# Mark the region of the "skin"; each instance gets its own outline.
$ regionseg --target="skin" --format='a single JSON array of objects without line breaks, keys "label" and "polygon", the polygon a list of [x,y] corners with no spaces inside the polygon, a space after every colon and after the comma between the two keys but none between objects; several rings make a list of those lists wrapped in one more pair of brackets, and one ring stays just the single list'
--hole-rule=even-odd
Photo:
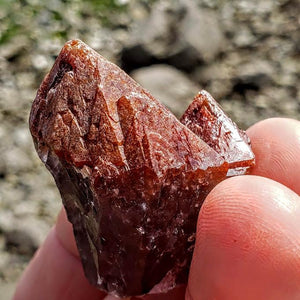
[{"label": "skin", "polygon": [[[265,120],[254,125],[247,132],[251,140],[257,163],[251,175],[231,178],[224,181],[215,187],[207,197],[200,211],[197,227],[196,243],[187,287],[181,286],[164,295],[149,295],[141,298],[147,300],[175,300],[179,299],[194,300],[219,299],[271,299],[300,299],[300,146],[300,121],[278,118]],[[84,276],[74,239],[71,226],[62,210],[55,225],[25,271],[19,283],[13,300],[62,299],[84,300],[116,299],[97,290],[88,283]]]}]

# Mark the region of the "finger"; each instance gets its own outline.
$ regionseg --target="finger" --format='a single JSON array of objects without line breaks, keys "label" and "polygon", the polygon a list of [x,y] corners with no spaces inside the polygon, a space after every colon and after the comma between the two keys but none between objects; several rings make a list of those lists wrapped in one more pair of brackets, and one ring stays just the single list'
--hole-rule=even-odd
[{"label": "finger", "polygon": [[255,176],[242,176],[229,179],[222,182],[209,194],[202,207],[199,215],[195,249],[192,262],[186,295],[187,299],[199,300],[214,299],[271,299],[299,299],[300,291],[300,198],[293,191],[278,183],[266,178]]},{"label": "finger", "polygon": [[254,175],[258,175],[272,179],[285,185],[300,195],[300,122],[292,119],[274,118],[265,120],[256,124],[247,130],[247,133],[251,140],[253,150],[256,156],[256,165],[251,173]]},{"label": "finger", "polygon": [[65,209],[63,208],[62,208],[57,218],[56,225],[56,233],[59,240],[65,249],[76,257],[79,257],[79,254],[75,240],[73,231],[72,224],[68,221]]},{"label": "finger", "polygon": [[81,263],[78,257],[74,255],[76,252],[74,246],[73,233],[71,232],[62,240],[59,239],[66,234],[70,228],[69,224],[62,214],[58,220],[57,225],[50,232],[44,243],[37,252],[24,273],[19,283],[13,300],[37,300],[41,299],[50,300],[63,300],[67,299],[78,300],[94,299],[100,300],[104,298],[105,294],[90,285],[85,277]]}]

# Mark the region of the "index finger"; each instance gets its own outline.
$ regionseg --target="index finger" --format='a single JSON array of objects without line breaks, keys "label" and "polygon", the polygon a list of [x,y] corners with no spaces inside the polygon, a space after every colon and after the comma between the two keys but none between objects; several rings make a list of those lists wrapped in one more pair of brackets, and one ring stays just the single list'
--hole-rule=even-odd
[{"label": "index finger", "polygon": [[247,130],[247,133],[251,140],[253,152],[255,153],[256,159],[256,164],[251,173],[253,175],[258,175],[272,179],[288,187],[298,194],[300,194],[300,142],[300,122],[296,120],[280,118],[272,118],[260,122],[254,125]]},{"label": "index finger", "polygon": [[90,285],[85,276],[83,270],[77,251],[71,225],[67,220],[64,210],[60,215],[56,224],[51,230],[42,246],[39,249],[25,271],[17,287],[13,300],[37,300],[41,299],[50,300],[60,300],[64,299],[81,300],[103,300],[106,294]]}]

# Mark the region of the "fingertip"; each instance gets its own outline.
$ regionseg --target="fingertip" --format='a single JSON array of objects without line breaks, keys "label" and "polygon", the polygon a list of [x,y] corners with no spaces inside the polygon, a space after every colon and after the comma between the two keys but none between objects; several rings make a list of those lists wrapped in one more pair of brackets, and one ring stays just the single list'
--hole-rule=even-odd
[{"label": "fingertip", "polygon": [[295,292],[299,292],[300,280],[300,203],[299,198],[295,193],[278,183],[268,179],[256,176],[243,176],[229,179],[221,183],[209,194],[202,207],[199,216],[195,249],[190,274],[186,297],[192,299],[240,299],[243,295],[245,299],[278,299],[284,295],[293,299]]},{"label": "fingertip", "polygon": [[64,248],[68,251],[73,255],[79,258],[79,254],[74,236],[73,229],[72,225],[68,220],[66,212],[64,208],[62,208],[57,218],[56,224],[55,228],[57,236]]},{"label": "fingertip", "polygon": [[248,129],[247,133],[251,140],[252,149],[256,157],[256,164],[251,173],[252,174],[270,178],[285,185],[300,195],[300,187],[299,183],[300,173],[300,122],[296,120],[283,118],[272,118],[257,123]]},{"label": "fingertip", "polygon": [[56,234],[56,229],[53,227],[44,243],[37,252],[27,268],[26,269],[17,287],[13,300],[40,300],[38,299],[53,300],[69,299],[76,300],[83,300],[87,299],[92,300],[99,300],[104,298],[105,294],[90,285],[84,275],[83,269],[79,259],[72,255],[62,245]]},{"label": "fingertip", "polygon": [[253,125],[247,129],[247,134],[256,134],[258,130],[259,131],[264,130],[269,128],[269,129],[273,130],[274,127],[278,129],[281,128],[286,127],[291,129],[292,131],[294,127],[295,127],[299,126],[300,122],[300,121],[293,119],[289,118],[276,117],[272,118],[269,118],[258,122]]}]

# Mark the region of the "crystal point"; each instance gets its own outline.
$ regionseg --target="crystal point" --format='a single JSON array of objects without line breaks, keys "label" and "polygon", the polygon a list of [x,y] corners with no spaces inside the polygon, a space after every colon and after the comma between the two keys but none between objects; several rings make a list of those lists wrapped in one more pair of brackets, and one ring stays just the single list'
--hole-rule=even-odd
[{"label": "crystal point", "polygon": [[181,122],[185,125],[212,148],[223,157],[225,161],[229,164],[228,176],[241,175],[248,173],[254,164],[254,155],[250,146],[250,140],[244,131],[240,130],[237,126],[225,113],[213,97],[206,91],[202,90],[194,99],[181,118]]}]

